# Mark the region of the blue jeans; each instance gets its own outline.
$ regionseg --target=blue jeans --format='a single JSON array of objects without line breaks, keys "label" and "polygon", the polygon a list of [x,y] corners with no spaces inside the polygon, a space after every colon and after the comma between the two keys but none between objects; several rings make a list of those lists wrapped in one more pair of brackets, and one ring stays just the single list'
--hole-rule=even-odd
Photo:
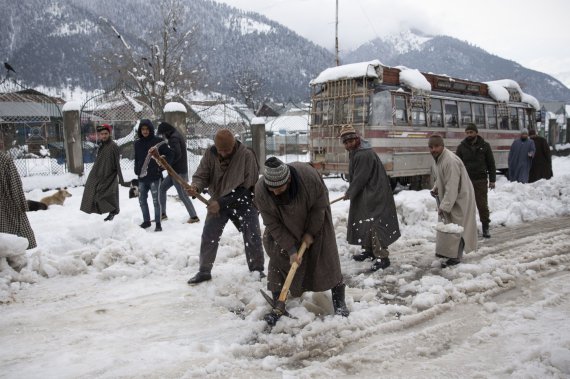
[{"label": "blue jeans", "polygon": [[[168,189],[174,186],[181,200],[184,204],[188,212],[189,216],[193,218],[197,216],[196,212],[194,208],[191,200],[188,195],[179,183],[172,179],[169,174],[162,182],[160,185],[159,196],[160,203],[162,210],[162,214],[166,214],[166,196]],[[184,180],[188,181],[188,174],[179,174]]]},{"label": "blue jeans", "polygon": [[155,222],[159,224],[161,219],[161,209],[159,201],[159,195],[158,191],[161,183],[160,179],[151,182],[139,181],[139,202],[141,210],[143,214],[143,221],[150,222],[150,216],[149,209],[147,201],[149,189],[151,193],[153,201],[155,218]]}]

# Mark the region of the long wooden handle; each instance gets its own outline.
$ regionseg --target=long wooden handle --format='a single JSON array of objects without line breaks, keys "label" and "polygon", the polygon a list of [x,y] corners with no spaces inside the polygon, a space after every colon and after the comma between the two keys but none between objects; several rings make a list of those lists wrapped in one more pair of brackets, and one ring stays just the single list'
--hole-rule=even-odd
[{"label": "long wooden handle", "polygon": [[[291,285],[296,272],[299,266],[297,262],[293,262],[287,276],[284,284],[281,291],[278,301],[285,302],[289,289]],[[306,242],[303,242],[297,253],[298,255],[298,259],[302,259],[303,255],[307,248]]]},{"label": "long wooden handle", "polygon": [[[150,152],[153,159],[155,159],[159,164],[161,166],[165,168],[170,176],[175,180],[186,190],[191,187],[181,176],[174,171],[174,170],[162,156],[158,152],[158,150],[154,150]],[[208,200],[198,193],[194,196],[206,205],[208,205]]]},{"label": "long wooden handle", "polygon": [[331,205],[335,203],[344,199],[344,195],[330,202],[330,206]]}]

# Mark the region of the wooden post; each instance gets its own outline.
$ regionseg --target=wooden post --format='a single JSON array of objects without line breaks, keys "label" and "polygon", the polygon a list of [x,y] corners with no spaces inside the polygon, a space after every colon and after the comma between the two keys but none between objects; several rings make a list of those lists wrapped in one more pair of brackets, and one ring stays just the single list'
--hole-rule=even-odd
[{"label": "wooden post", "polygon": [[64,143],[68,171],[72,173],[82,175],[84,171],[83,152],[80,125],[80,115],[81,103],[72,101],[64,104],[62,109],[63,115]]},{"label": "wooden post", "polygon": [[257,157],[258,163],[260,168],[263,168],[266,158],[266,144],[265,123],[264,118],[257,117],[252,120],[251,128],[252,136],[252,147]]},{"label": "wooden post", "polygon": [[187,134],[187,130],[186,119],[187,111],[184,105],[180,103],[176,102],[170,102],[165,105],[164,111],[165,121],[175,127],[182,135],[186,140]]}]

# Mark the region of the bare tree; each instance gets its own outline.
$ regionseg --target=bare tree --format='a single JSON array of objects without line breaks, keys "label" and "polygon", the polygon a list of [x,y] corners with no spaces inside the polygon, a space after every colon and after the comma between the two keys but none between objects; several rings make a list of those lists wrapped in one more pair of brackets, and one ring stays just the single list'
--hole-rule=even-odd
[{"label": "bare tree", "polygon": [[262,81],[258,74],[251,70],[246,69],[231,75],[235,78],[232,90],[238,99],[243,100],[247,107],[254,111],[259,102],[259,97],[262,86]]},{"label": "bare tree", "polygon": [[202,70],[198,67],[191,69],[185,59],[194,45],[197,37],[196,27],[185,27],[185,9],[180,0],[161,0],[159,7],[161,15],[160,24],[152,29],[135,45],[135,40],[130,44],[125,38],[109,20],[103,17],[99,18],[102,32],[112,41],[112,47],[101,54],[100,60],[95,66],[105,79],[115,84],[118,89],[126,88],[136,93],[138,99],[147,104],[153,111],[156,116],[162,116],[165,104],[174,96],[184,97],[195,89]]}]

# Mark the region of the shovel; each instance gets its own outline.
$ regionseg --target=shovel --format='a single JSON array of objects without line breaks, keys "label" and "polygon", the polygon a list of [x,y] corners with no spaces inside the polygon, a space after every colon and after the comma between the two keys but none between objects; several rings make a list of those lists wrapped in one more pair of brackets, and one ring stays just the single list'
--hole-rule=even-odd
[{"label": "shovel", "polygon": [[[170,176],[180,184],[185,190],[189,190],[190,186],[182,177],[180,177],[162,156],[161,157],[157,149],[152,149],[149,153],[152,157],[152,158],[156,160],[160,166],[164,167]],[[206,205],[208,205],[208,200],[198,193],[194,196]]]},{"label": "shovel", "polygon": [[[266,315],[264,319],[269,325],[274,326],[279,318],[283,315],[291,317],[288,313],[285,308],[285,302],[287,298],[289,290],[296,272],[299,266],[295,260],[291,266],[281,291],[279,297],[275,303],[272,300],[270,303],[273,307],[272,312]],[[307,248],[306,242],[303,242],[297,253],[300,260],[303,256]],[[269,303],[270,297],[262,291],[263,295]]]},{"label": "shovel", "polygon": [[344,195],[330,202],[330,206],[331,205],[335,203],[344,199]]}]

